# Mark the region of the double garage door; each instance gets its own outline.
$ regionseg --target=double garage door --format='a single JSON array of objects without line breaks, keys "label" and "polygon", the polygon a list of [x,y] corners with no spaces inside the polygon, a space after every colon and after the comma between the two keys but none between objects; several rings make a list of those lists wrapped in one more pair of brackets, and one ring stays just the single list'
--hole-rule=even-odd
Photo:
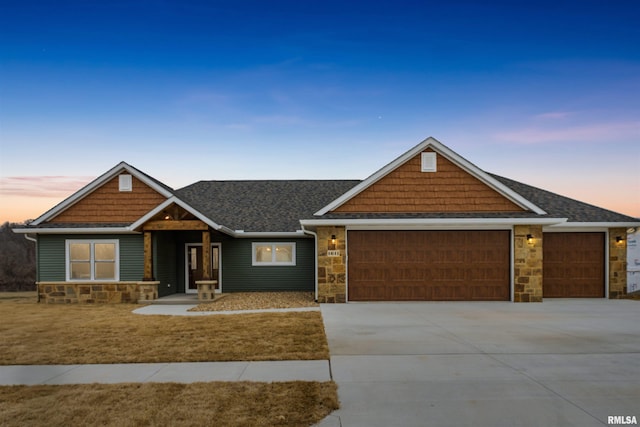
[{"label": "double garage door", "polygon": [[[480,230],[476,231],[348,231],[348,293],[350,301],[448,301],[497,300],[508,301],[510,297],[510,232],[505,230]],[[544,233],[543,292],[544,297],[604,297],[604,233]]]},{"label": "double garage door", "polygon": [[510,231],[478,231],[348,231],[348,293],[350,301],[402,300],[510,300]]}]

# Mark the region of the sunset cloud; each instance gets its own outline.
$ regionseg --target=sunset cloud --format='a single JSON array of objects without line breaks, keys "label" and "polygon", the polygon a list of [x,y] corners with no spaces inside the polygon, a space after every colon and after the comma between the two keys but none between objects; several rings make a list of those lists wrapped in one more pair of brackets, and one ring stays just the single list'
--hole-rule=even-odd
[{"label": "sunset cloud", "polygon": [[534,127],[528,127],[494,134],[494,137],[498,140],[511,143],[522,144],[534,144],[564,142],[590,142],[620,140],[627,140],[633,138],[637,138],[640,133],[640,122],[630,121],[628,122],[615,122],[563,127],[546,127],[542,126]]},{"label": "sunset cloud", "polygon": [[0,177],[0,196],[42,197],[51,198],[66,197],[77,191],[95,178],[90,176],[13,176],[11,177]]}]

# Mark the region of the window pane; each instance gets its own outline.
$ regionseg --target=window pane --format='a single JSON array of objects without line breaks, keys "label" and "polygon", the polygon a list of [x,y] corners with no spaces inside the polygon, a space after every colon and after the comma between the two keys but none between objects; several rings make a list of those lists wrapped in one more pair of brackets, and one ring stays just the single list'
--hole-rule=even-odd
[{"label": "window pane", "polygon": [[255,248],[256,254],[255,258],[257,263],[258,262],[272,262],[272,246],[270,245],[256,245]]},{"label": "window pane", "polygon": [[95,243],[95,260],[100,261],[100,260],[105,261],[115,261],[115,244],[111,243]]},{"label": "window pane", "polygon": [[293,260],[292,245],[288,244],[284,245],[277,245],[275,246],[276,256],[276,262],[292,262]]},{"label": "window pane", "polygon": [[90,260],[90,244],[86,243],[71,243],[70,246],[70,256],[71,260],[79,260],[86,261]]},{"label": "window pane", "polygon": [[95,279],[100,280],[115,279],[115,263],[105,262],[97,262],[95,265]]},{"label": "window pane", "polygon": [[90,262],[72,262],[70,268],[71,266],[71,279],[89,280],[91,279],[90,272]]}]

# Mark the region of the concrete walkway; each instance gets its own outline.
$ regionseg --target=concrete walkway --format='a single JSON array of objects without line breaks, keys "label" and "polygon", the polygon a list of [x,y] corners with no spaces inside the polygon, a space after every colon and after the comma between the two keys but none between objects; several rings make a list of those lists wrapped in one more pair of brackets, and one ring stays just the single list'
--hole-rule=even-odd
[{"label": "concrete walkway", "polygon": [[264,313],[275,312],[289,312],[312,311],[320,311],[320,307],[305,307],[293,308],[271,309],[247,310],[223,311],[204,311],[192,312],[188,310],[197,306],[198,305],[190,305],[182,304],[180,305],[149,305],[133,310],[133,313],[145,315],[161,315],[184,316],[201,316],[216,315],[239,314]]},{"label": "concrete walkway", "polygon": [[337,383],[341,408],[322,421],[321,427],[384,426],[571,426],[582,427],[607,425],[610,416],[634,416],[640,421],[640,302],[625,300],[549,300],[540,304],[488,303],[483,302],[322,304],[321,308],[330,349],[333,379]]},{"label": "concrete walkway", "polygon": [[89,365],[22,365],[0,366],[0,385],[79,384],[97,383],[164,382],[190,383],[195,382],[230,381],[280,382],[285,381],[330,381],[329,361],[325,360],[299,361],[222,362],[178,363],[97,364]]}]

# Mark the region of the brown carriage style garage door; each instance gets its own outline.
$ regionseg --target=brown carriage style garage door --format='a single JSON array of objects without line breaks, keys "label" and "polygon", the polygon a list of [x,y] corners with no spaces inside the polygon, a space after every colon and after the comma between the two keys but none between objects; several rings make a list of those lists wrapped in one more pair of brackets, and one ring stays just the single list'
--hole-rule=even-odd
[{"label": "brown carriage style garage door", "polygon": [[350,301],[361,301],[476,300],[510,300],[510,231],[483,230],[479,231],[348,231],[348,297]]},{"label": "brown carriage style garage door", "polygon": [[544,233],[543,238],[543,298],[559,297],[572,298],[599,298],[604,297],[605,289],[605,233],[596,233],[575,232],[571,233]]}]

